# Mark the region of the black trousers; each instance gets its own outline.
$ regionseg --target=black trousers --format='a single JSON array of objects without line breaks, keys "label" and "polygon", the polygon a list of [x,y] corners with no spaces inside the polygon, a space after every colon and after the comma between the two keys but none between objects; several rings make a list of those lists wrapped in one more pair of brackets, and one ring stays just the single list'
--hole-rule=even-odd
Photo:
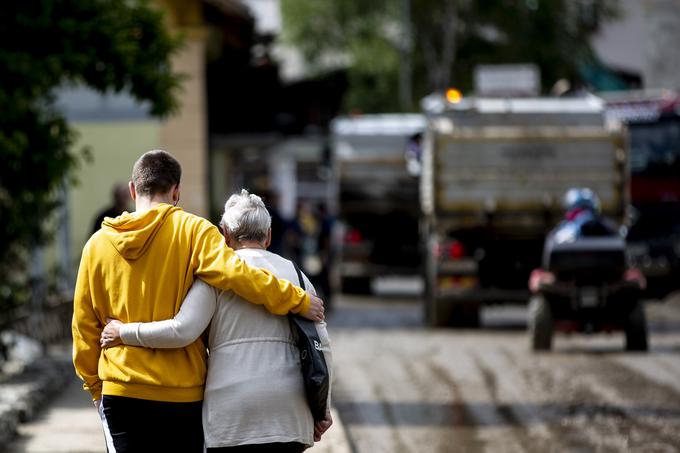
[{"label": "black trousers", "polygon": [[301,453],[305,448],[305,444],[294,442],[287,443],[279,443],[257,444],[243,445],[230,447],[210,448],[206,449],[208,453]]},{"label": "black trousers", "polygon": [[142,453],[163,452],[202,453],[204,444],[202,425],[202,402],[182,403],[162,402],[115,396],[104,396],[102,400],[105,425],[108,429],[107,446],[110,453]]}]

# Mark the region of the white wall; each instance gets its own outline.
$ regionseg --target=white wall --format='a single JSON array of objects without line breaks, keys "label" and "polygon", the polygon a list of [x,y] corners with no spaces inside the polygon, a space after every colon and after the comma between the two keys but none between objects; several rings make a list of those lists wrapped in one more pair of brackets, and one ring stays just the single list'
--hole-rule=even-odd
[{"label": "white wall", "polygon": [[641,74],[644,88],[661,88],[680,89],[680,53],[677,48],[680,41],[680,0],[620,0],[622,17],[618,20],[605,24],[600,31],[593,39],[592,43],[597,54],[604,63],[613,68]]},{"label": "white wall", "polygon": [[607,65],[614,68],[642,74],[645,66],[645,44],[647,40],[647,28],[645,24],[645,13],[644,0],[620,0],[622,12],[622,17],[618,20],[605,24],[593,39],[592,43],[600,59]]}]

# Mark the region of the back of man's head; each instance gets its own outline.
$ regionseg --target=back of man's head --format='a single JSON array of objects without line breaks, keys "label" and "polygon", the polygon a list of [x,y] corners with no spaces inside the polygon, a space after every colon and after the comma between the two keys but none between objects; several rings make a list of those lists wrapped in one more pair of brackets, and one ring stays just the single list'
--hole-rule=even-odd
[{"label": "back of man's head", "polygon": [[136,194],[144,196],[150,196],[167,193],[171,190],[173,186],[180,183],[181,175],[181,167],[178,161],[168,152],[161,150],[153,150],[145,153],[134,163],[132,174],[132,181],[135,187]]}]

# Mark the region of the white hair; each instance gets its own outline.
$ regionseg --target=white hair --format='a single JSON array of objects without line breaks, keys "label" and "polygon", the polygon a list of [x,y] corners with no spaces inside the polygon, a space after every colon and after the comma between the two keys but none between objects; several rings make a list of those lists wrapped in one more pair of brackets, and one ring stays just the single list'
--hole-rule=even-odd
[{"label": "white hair", "polygon": [[225,204],[224,212],[220,222],[220,226],[225,229],[232,238],[237,241],[255,241],[261,243],[265,243],[271,224],[271,218],[261,198],[255,194],[251,194],[243,188],[240,193],[231,195]]}]

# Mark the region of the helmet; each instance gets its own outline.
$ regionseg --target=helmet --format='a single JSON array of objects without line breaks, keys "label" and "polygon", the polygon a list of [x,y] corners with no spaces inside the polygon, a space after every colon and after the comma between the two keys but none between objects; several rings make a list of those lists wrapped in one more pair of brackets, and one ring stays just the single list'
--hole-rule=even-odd
[{"label": "helmet", "polygon": [[594,213],[599,213],[600,209],[600,201],[597,195],[589,188],[572,188],[567,191],[563,199],[563,208],[568,212],[577,209],[588,210]]}]

